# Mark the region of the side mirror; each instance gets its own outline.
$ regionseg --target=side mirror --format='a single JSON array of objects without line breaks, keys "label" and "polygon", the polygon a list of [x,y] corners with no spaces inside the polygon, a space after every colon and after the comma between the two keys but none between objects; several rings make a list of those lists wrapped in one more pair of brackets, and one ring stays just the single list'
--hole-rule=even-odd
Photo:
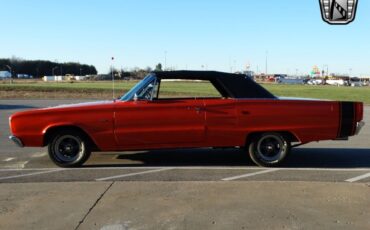
[{"label": "side mirror", "polygon": [[133,100],[136,102],[137,100],[138,102],[138,96],[135,92]]}]

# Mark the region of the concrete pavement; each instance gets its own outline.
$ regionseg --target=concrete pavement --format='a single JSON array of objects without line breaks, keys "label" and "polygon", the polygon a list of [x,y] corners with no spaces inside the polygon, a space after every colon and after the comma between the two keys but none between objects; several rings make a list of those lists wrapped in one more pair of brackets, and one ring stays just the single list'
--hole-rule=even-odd
[{"label": "concrete pavement", "polygon": [[370,225],[370,185],[359,184],[331,183],[329,187],[327,183],[297,182],[203,182],[96,182],[94,183],[46,183],[2,184],[0,192],[0,229],[102,229],[106,230],[119,229],[367,229]]}]

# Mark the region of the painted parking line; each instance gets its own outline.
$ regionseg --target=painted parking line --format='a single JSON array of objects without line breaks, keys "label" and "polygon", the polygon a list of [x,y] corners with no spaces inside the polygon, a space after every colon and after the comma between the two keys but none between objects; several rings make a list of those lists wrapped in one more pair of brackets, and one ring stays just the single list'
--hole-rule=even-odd
[{"label": "painted parking line", "polygon": [[29,173],[25,174],[17,175],[12,176],[0,177],[0,181],[1,180],[11,179],[24,177],[37,175],[51,173],[61,171],[63,171],[63,169],[55,169],[57,170],[53,170],[38,172]]},{"label": "painted parking line", "polygon": [[366,178],[369,178],[370,176],[370,172],[356,177],[351,178],[346,180],[346,182],[351,182],[349,183],[356,182],[362,180]]},{"label": "painted parking line", "polygon": [[157,169],[145,171],[141,172],[125,174],[117,175],[114,176],[101,178],[95,179],[97,181],[104,181],[114,179],[123,178],[133,176],[145,174],[153,173],[175,169],[173,168],[159,168],[161,169]]},{"label": "painted parking line", "polygon": [[280,170],[278,169],[267,169],[269,170],[265,170],[257,172],[251,173],[235,176],[222,179],[222,181],[230,181],[242,178],[251,177],[257,175],[273,172]]},{"label": "painted parking line", "polygon": [[[138,169],[149,170],[169,168],[170,169],[193,170],[236,170],[265,169],[257,166],[252,166],[238,167],[240,166],[233,167],[225,166],[227,167],[219,166],[182,166],[178,167],[170,166],[120,166],[114,167],[116,166],[108,167],[94,167],[88,166],[90,167],[72,168],[68,168],[63,170],[77,171],[84,170],[113,170],[134,169]],[[274,168],[274,169],[286,171],[322,171],[343,172],[369,172],[370,168],[296,168],[290,167],[292,168]],[[15,167],[17,168],[0,168],[0,172],[5,171],[43,171],[48,170],[57,169],[59,168],[21,168]]]},{"label": "painted parking line", "polygon": [[10,157],[3,160],[5,162],[13,161],[11,160],[16,159],[14,157]]}]

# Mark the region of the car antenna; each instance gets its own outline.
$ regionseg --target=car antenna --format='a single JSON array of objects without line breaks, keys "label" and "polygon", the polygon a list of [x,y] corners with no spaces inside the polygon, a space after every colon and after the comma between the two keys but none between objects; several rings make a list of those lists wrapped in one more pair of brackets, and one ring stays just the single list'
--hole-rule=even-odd
[{"label": "car antenna", "polygon": [[111,58],[112,62],[111,67],[112,83],[112,92],[113,100],[115,100],[115,88],[114,73],[114,64],[113,66],[114,61],[114,57]]}]

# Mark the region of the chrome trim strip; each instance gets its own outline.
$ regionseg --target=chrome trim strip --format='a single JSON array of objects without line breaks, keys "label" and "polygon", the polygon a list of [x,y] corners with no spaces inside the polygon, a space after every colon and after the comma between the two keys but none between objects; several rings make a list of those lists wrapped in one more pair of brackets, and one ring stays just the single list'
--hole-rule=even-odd
[{"label": "chrome trim strip", "polygon": [[362,122],[357,122],[356,128],[355,135],[358,135],[363,127],[365,126],[365,122],[361,121]]},{"label": "chrome trim strip", "polygon": [[18,137],[12,135],[8,137],[10,138],[9,139],[14,142],[17,146],[23,148],[24,146],[22,142]]}]

